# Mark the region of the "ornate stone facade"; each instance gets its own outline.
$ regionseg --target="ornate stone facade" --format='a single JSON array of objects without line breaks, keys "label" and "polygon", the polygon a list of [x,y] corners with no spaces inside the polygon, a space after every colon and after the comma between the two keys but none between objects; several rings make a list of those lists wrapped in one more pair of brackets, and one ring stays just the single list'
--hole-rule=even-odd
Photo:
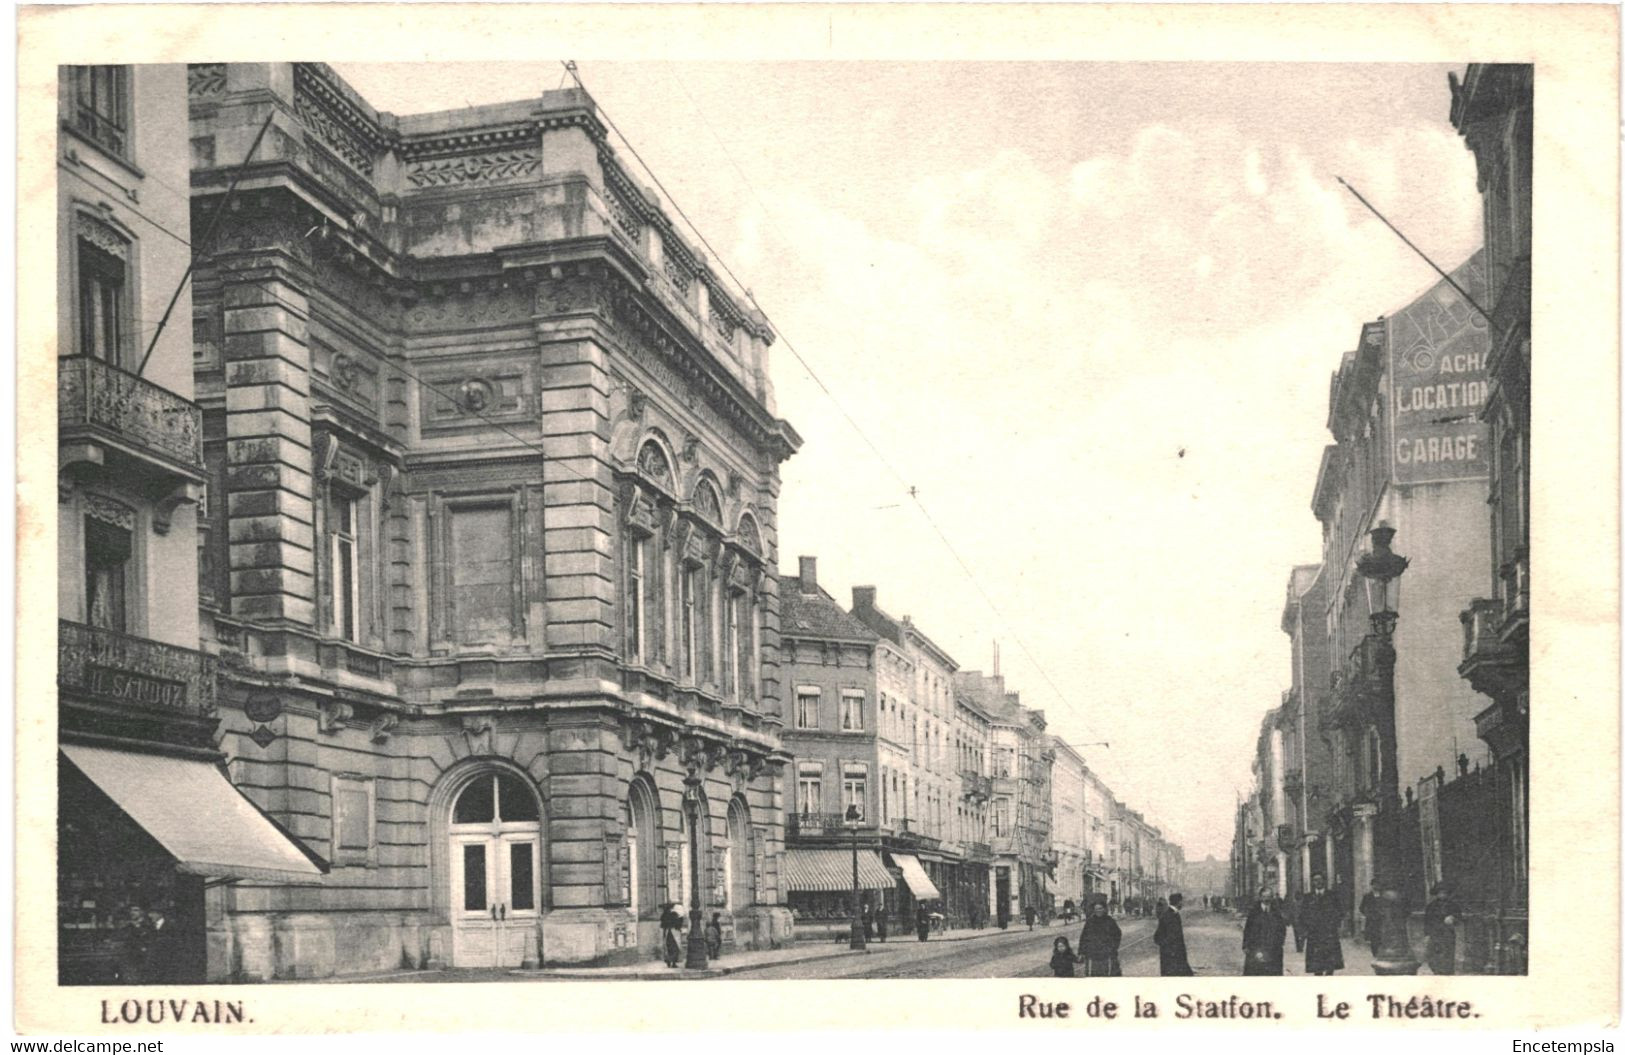
[{"label": "ornate stone facade", "polygon": [[[322,976],[421,965],[515,966],[603,961],[653,953],[660,902],[696,894],[705,912],[722,911],[730,943],[765,947],[789,936],[779,879],[785,786],[775,564],[778,466],[801,441],[774,413],[765,360],[772,333],[728,293],[619,168],[588,95],[571,89],[526,102],[401,118],[374,110],[322,65],[228,65],[221,75],[193,68],[191,136],[224,165],[239,160],[266,113],[276,113],[260,154],[261,188],[237,194],[210,262],[197,273],[197,314],[219,339],[220,358],[198,360],[211,486],[225,496],[206,611],[225,674],[219,697],[223,742],[237,784],[335,867],[319,886],[238,885],[217,894],[210,972],[220,977]],[[194,208],[211,213],[232,176],[229,167],[195,169]],[[268,723],[250,718],[248,698],[269,693],[281,704]],[[685,779],[702,800],[696,837],[682,808]],[[701,874],[691,874],[689,838],[700,842]]]}]

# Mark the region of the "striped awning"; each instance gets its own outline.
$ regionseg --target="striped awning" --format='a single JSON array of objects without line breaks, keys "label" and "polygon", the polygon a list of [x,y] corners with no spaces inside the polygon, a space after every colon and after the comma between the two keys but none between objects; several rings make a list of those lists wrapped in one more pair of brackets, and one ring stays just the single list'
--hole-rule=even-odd
[{"label": "striped awning", "polygon": [[[785,851],[784,866],[787,890],[796,892],[849,891],[853,888],[853,859],[851,850],[792,848]],[[873,850],[858,850],[857,855],[857,870],[858,888],[868,890],[884,890],[893,888],[896,882]]]},{"label": "striped awning", "polygon": [[940,900],[942,895],[917,859],[911,855],[891,853],[892,860],[903,873],[904,879],[915,898],[921,901]]}]

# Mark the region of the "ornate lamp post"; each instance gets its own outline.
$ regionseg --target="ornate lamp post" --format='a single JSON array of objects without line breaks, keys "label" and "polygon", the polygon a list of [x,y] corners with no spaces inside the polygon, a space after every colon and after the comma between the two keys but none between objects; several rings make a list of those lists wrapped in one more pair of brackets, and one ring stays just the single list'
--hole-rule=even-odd
[{"label": "ornate lamp post", "polygon": [[853,915],[850,937],[850,950],[866,950],[866,942],[862,923],[859,899],[860,895],[858,872],[858,831],[862,821],[862,812],[855,803],[848,805],[845,814],[845,823],[852,832],[852,897]]},{"label": "ornate lamp post", "polygon": [[686,969],[704,969],[708,966],[706,944],[704,939],[700,892],[702,873],[698,830],[702,807],[701,778],[692,769],[685,779],[682,800],[689,827],[691,864],[690,871],[690,920],[685,965]]},{"label": "ornate lamp post", "polygon": [[1393,637],[1397,624],[1400,577],[1410,562],[1390,549],[1396,531],[1384,521],[1370,531],[1371,550],[1360,557],[1356,567],[1366,584],[1371,628],[1365,646],[1372,663],[1367,688],[1373,695],[1381,771],[1380,804],[1377,820],[1376,856],[1379,885],[1382,891],[1378,949],[1372,964],[1378,975],[1416,974],[1420,967],[1412,952],[1408,929],[1408,911],[1400,896],[1400,877],[1402,853],[1398,815],[1400,806],[1394,678],[1396,658]]}]

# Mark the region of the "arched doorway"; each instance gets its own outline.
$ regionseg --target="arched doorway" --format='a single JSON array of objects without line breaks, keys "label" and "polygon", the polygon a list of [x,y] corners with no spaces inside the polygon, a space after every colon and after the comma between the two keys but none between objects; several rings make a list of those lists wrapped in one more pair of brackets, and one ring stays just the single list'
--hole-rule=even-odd
[{"label": "arched doorway", "polygon": [[657,793],[651,780],[641,775],[632,782],[628,793],[626,839],[628,848],[629,900],[637,921],[637,947],[645,950],[658,948],[660,906],[667,898],[659,884],[661,843],[657,836],[659,810]]},{"label": "arched doorway", "polygon": [[521,778],[508,772],[487,769],[470,778],[454,799],[448,827],[453,966],[461,967],[514,967],[537,962],[537,923],[540,912],[541,831],[539,802],[534,790]]}]

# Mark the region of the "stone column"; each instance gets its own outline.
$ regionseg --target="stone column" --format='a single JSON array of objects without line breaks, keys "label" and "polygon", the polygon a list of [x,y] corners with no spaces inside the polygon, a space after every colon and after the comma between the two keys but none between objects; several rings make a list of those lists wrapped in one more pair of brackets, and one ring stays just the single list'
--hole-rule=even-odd
[{"label": "stone column", "polygon": [[286,621],[310,628],[314,623],[314,545],[308,328],[308,308],[302,275],[267,256],[239,258],[222,267],[223,355],[225,372],[227,451],[226,484],[232,614],[261,621]]}]

